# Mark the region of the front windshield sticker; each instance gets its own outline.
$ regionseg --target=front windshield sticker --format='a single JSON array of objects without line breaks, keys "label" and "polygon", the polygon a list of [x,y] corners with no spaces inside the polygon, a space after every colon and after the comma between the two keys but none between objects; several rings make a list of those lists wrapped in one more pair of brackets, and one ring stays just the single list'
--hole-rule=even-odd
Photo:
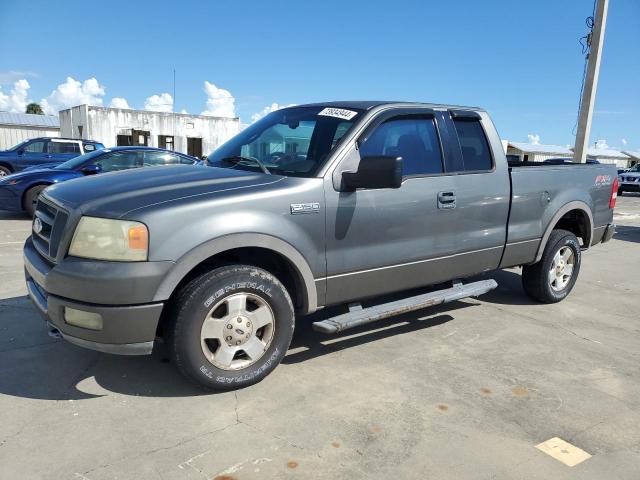
[{"label": "front windshield sticker", "polygon": [[346,120],[351,120],[357,113],[357,112],[349,110],[337,108],[325,108],[317,114],[319,115],[328,116],[338,118]]}]

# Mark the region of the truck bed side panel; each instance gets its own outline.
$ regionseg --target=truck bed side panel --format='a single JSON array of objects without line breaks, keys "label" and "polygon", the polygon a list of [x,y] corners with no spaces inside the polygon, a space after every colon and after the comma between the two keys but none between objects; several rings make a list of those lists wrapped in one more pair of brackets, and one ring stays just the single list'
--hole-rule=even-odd
[{"label": "truck bed side panel", "polygon": [[608,207],[612,184],[617,171],[610,165],[575,165],[537,166],[515,167],[511,169],[512,188],[512,203],[505,252],[501,267],[525,264],[535,262],[540,247],[545,238],[545,234],[556,222],[556,214],[572,202],[574,206],[583,208],[591,215],[593,232],[590,244],[598,243],[607,224],[612,222],[612,210]]}]

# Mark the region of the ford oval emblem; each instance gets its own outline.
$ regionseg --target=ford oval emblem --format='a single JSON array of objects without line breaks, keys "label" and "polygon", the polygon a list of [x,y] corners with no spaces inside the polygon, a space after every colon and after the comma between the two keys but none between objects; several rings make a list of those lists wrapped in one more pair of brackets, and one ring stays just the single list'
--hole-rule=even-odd
[{"label": "ford oval emblem", "polygon": [[43,227],[42,222],[39,217],[34,218],[33,227],[34,232],[38,234],[42,231]]}]

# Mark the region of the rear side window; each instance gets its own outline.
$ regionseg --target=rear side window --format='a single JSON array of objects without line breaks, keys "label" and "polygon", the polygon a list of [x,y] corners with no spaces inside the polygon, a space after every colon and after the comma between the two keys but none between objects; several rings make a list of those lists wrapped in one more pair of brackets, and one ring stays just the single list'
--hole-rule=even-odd
[{"label": "rear side window", "polygon": [[403,176],[437,174],[443,172],[441,151],[436,129],[433,119],[420,117],[401,117],[386,121],[379,126],[360,147],[360,157],[373,156],[391,156],[403,158]]},{"label": "rear side window", "polygon": [[53,141],[49,143],[49,153],[70,154],[80,154],[79,144],[74,142],[57,142]]},{"label": "rear side window", "polygon": [[492,169],[492,160],[488,142],[482,127],[478,120],[464,119],[454,119],[454,123],[461,148],[464,165],[464,171],[484,171]]},{"label": "rear side window", "polygon": [[188,163],[193,165],[193,161],[185,162],[186,159],[176,154],[168,152],[156,151],[145,151],[144,154],[144,166],[152,166],[175,165]]}]

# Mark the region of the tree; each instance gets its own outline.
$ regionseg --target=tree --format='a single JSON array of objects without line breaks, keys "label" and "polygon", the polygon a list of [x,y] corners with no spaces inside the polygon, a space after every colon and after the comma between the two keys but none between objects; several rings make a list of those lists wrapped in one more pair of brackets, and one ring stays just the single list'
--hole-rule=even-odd
[{"label": "tree", "polygon": [[26,112],[25,113],[29,114],[33,114],[44,115],[44,113],[41,106],[37,103],[29,103],[26,108]]}]

